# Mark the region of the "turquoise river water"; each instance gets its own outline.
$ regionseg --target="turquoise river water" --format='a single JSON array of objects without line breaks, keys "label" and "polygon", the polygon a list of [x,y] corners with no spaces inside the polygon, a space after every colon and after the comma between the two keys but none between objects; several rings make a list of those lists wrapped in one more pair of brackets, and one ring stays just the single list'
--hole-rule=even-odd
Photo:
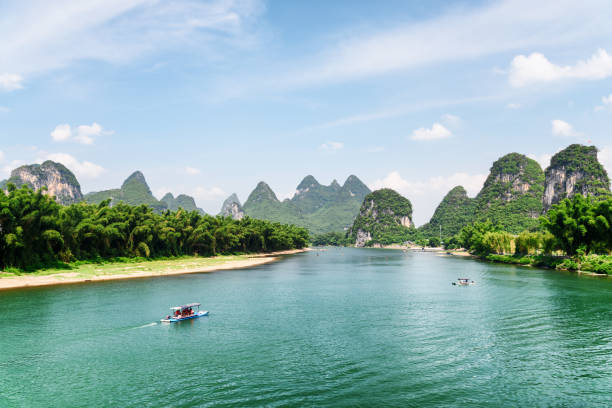
[{"label": "turquoise river water", "polygon": [[[296,406],[511,407],[612,407],[612,279],[492,264],[427,253],[407,253],[392,250],[331,248],[287,257],[279,262],[245,270],[26,289],[0,292],[0,407],[99,407]],[[211,316],[177,324],[159,324],[171,306],[200,300]],[[450,283],[460,277],[469,277],[478,283],[472,287],[455,287]]]}]

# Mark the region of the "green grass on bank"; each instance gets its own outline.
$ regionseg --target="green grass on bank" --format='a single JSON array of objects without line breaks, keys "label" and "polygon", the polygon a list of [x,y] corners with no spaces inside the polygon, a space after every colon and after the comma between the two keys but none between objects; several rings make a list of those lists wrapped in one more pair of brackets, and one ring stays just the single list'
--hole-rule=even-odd
[{"label": "green grass on bank", "polygon": [[31,272],[25,272],[15,268],[10,268],[0,274],[0,277],[29,276],[37,276],[58,275],[58,279],[65,278],[90,278],[96,276],[126,274],[142,272],[149,272],[161,274],[175,270],[196,270],[202,268],[220,265],[229,261],[247,260],[249,255],[223,255],[225,256],[205,257],[185,256],[181,257],[165,258],[160,258],[152,260],[145,258],[118,258],[106,260],[101,260],[98,262],[82,261],[66,264],[59,264],[54,267],[39,270]]}]

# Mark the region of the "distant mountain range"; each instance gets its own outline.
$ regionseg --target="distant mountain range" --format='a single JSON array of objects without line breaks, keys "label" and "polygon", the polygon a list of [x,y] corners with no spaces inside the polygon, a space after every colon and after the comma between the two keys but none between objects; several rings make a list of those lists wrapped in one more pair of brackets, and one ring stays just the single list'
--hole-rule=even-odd
[{"label": "distant mountain range", "polygon": [[286,223],[290,223],[308,228],[311,233],[316,234],[334,231],[342,231],[348,229],[357,215],[362,202],[365,196],[370,193],[370,189],[357,177],[353,175],[349,176],[342,186],[335,180],[328,186],[322,185],[312,176],[308,175],[298,184],[294,196],[281,202],[269,186],[263,181],[259,183],[249,196],[243,207],[246,214],[251,217]]},{"label": "distant mountain range", "polygon": [[120,188],[88,193],[83,198],[87,203],[97,204],[105,200],[110,199],[112,204],[119,202],[124,202],[131,205],[138,205],[145,204],[153,208],[157,213],[167,209],[176,211],[179,207],[189,211],[197,211],[204,214],[203,210],[197,207],[193,198],[189,196],[182,194],[175,198],[171,193],[167,193],[161,200],[157,200],[153,195],[142,172],[136,171],[125,180]]},{"label": "distant mountain range", "polygon": [[[441,232],[443,238],[451,237],[467,224],[488,219],[513,233],[538,228],[538,217],[562,199],[576,194],[591,195],[610,195],[610,181],[604,167],[598,162],[596,147],[573,144],[552,157],[550,166],[544,172],[537,162],[521,154],[511,152],[494,162],[482,189],[475,198],[470,198],[462,186],[455,187],[444,197],[428,223],[418,229],[426,237],[438,236]],[[233,193],[223,204],[220,214],[238,219],[245,216],[298,225],[309,229],[312,234],[349,230],[355,240],[360,229],[363,243],[367,234],[384,237],[399,236],[401,228],[414,228],[411,217],[412,209],[410,202],[398,199],[398,193],[387,191],[375,194],[364,201],[371,191],[360,179],[351,174],[342,186],[335,180],[328,186],[321,184],[310,174],[299,183],[292,198],[280,201],[266,182],[259,182],[244,204]],[[154,197],[142,173],[137,170],[125,180],[120,188],[82,194],[79,182],[71,171],[60,163],[47,161],[41,164],[24,165],[13,170],[9,179],[1,182],[0,187],[4,189],[9,182],[19,186],[26,184],[34,189],[47,188],[47,194],[54,195],[59,203],[66,205],[81,201],[97,204],[109,198],[112,204],[122,201],[132,205],[147,204],[156,211],[183,209],[203,213],[192,197],[182,194],[175,197],[168,192],[160,201]],[[395,213],[392,219],[383,217],[379,211]],[[387,223],[381,229],[377,223]]]}]

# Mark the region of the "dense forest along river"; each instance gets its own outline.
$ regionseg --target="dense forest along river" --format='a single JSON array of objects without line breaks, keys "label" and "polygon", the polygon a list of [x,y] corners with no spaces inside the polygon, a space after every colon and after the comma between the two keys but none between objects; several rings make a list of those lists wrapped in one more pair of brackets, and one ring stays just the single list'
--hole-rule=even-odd
[{"label": "dense forest along river", "polygon": [[[490,264],[429,253],[405,253],[396,250],[331,248],[287,257],[282,261],[250,269],[168,277],[26,289],[0,292],[0,407],[77,407],[305,406],[337,405],[346,406],[463,407],[612,406],[612,280],[559,272]],[[200,301],[211,316],[176,324],[159,324],[172,305]],[[475,286],[459,287],[450,284],[460,276],[476,280]]]}]

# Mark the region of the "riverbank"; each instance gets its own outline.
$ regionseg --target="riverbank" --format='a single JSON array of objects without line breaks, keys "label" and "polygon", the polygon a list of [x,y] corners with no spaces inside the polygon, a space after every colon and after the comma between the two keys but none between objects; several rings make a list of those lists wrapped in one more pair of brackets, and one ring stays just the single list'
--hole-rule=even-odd
[{"label": "riverbank", "polygon": [[215,271],[248,268],[276,261],[283,255],[288,255],[308,251],[309,248],[258,254],[220,256],[207,258],[199,257],[182,257],[174,259],[153,260],[138,262],[124,262],[97,264],[92,263],[75,266],[70,269],[50,269],[20,274],[0,272],[0,290],[55,285],[141,278],[211,272]]}]

